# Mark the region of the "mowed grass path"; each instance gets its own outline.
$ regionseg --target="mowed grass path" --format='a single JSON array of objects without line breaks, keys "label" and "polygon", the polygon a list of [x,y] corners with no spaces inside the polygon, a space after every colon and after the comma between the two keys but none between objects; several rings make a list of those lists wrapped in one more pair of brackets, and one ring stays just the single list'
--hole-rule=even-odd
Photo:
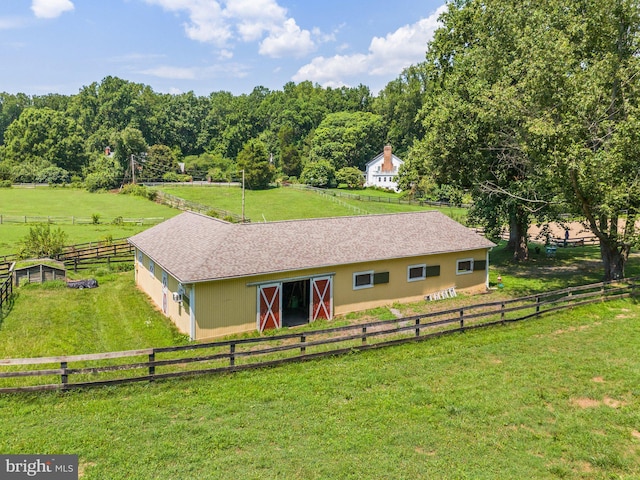
[{"label": "mowed grass path", "polygon": [[609,478],[632,479],[640,477],[640,333],[640,306],[629,300],[586,307],[544,318],[402,346],[251,372],[64,393],[10,395],[0,396],[0,450],[4,453],[56,453],[79,454],[82,479],[215,479],[219,478],[346,479],[396,478],[401,479],[512,479],[529,478],[602,479]]},{"label": "mowed grass path", "polygon": [[[100,225],[74,225],[68,224],[52,225],[53,228],[59,228],[67,234],[67,242],[70,244],[100,241],[108,237],[115,238],[124,238],[140,232],[149,226],[127,225],[120,226],[111,224],[116,217],[131,218],[168,218],[177,215],[179,211],[150,201],[140,197],[110,193],[90,193],[82,189],[38,187],[34,189],[18,188],[0,189],[0,215],[62,216],[90,218],[94,213],[100,216]],[[26,236],[33,225],[10,223],[2,223],[0,227],[0,255],[16,253],[18,242]]]}]

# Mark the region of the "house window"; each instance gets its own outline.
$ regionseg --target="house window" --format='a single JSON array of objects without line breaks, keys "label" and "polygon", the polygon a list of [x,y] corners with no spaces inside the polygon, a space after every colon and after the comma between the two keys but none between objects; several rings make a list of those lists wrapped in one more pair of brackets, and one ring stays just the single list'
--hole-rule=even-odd
[{"label": "house window", "polygon": [[460,275],[463,274],[468,274],[473,272],[473,267],[474,261],[471,257],[466,259],[462,259],[457,261],[456,274]]},{"label": "house window", "polygon": [[143,253],[140,251],[138,251],[138,261],[141,265],[143,262]]},{"label": "house window", "polygon": [[365,272],[357,272],[353,274],[353,288],[354,290],[373,287],[374,283],[373,281],[374,271],[367,271]]},{"label": "house window", "polygon": [[407,281],[410,282],[422,280],[426,279],[426,264],[421,264],[419,265],[409,265],[407,273]]},{"label": "house window", "polygon": [[149,260],[149,271],[151,276],[154,276],[155,272],[155,265],[153,261],[151,260]]}]

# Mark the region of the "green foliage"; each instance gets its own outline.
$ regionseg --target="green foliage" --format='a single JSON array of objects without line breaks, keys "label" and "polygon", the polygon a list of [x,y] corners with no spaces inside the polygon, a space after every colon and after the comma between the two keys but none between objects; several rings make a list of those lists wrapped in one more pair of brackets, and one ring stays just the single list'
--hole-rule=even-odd
[{"label": "green foliage", "polygon": [[364,176],[362,172],[358,169],[354,167],[344,167],[337,171],[335,176],[337,184],[346,184],[349,189],[358,189],[363,187],[364,183]]},{"label": "green foliage", "polygon": [[310,162],[305,165],[300,177],[300,182],[312,186],[322,188],[328,188],[336,186],[335,169],[332,163],[326,160],[319,160],[314,162]]},{"label": "green foliage", "polygon": [[101,190],[107,190],[118,187],[121,183],[122,179],[123,171],[122,167],[114,156],[109,157],[98,153],[92,160],[85,170],[85,188],[90,192],[95,192]]},{"label": "green foliage", "polygon": [[58,227],[52,231],[50,224],[39,224],[29,229],[29,234],[21,240],[19,248],[19,258],[31,258],[52,257],[62,252],[63,248],[66,244],[66,234]]},{"label": "green foliage", "polygon": [[275,177],[275,169],[266,150],[264,143],[259,140],[252,139],[245,144],[238,156],[237,162],[238,170],[244,170],[245,182],[247,188],[254,189],[266,189]]},{"label": "green foliage", "polygon": [[92,223],[95,225],[99,224],[100,222],[101,215],[97,213],[93,213],[91,216],[92,220]]},{"label": "green foliage", "polygon": [[164,145],[154,145],[149,148],[144,161],[142,164],[142,171],[140,175],[140,179],[147,180],[156,181],[163,178],[166,173],[173,173],[177,175],[178,169],[178,163],[172,150],[168,147]]},{"label": "green foliage", "polygon": [[320,160],[329,160],[336,170],[349,166],[363,170],[366,163],[378,153],[385,140],[385,126],[380,116],[369,112],[341,112],[327,115],[315,131],[312,139],[309,157],[312,162]]},{"label": "green foliage", "polygon": [[147,187],[143,185],[133,184],[127,184],[121,189],[120,193],[126,195],[132,195],[145,198],[154,202],[157,197],[157,190],[152,189]]}]

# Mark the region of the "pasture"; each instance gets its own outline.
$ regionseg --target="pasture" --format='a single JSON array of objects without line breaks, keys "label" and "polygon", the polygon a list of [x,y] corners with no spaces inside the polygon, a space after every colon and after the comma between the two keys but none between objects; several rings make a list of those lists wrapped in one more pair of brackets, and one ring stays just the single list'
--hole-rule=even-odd
[{"label": "pasture", "polygon": [[[141,479],[291,478],[298,479],[357,478],[502,478],[631,479],[640,477],[640,357],[638,353],[640,306],[636,301],[624,300],[587,306],[537,319],[406,345],[263,370],[88,390],[0,396],[0,450],[4,453],[58,453],[79,454],[82,479],[124,478]],[[99,289],[77,291],[56,283],[19,287],[10,309],[0,316],[0,358],[85,353],[187,343],[185,338],[134,288],[132,271],[117,274],[101,269],[91,273],[100,281]],[[463,296],[434,303],[392,305],[407,315],[433,308],[444,308],[598,281],[601,275],[597,247],[559,249],[556,259],[534,254],[529,265],[512,265],[501,246],[491,251],[491,284],[500,273],[505,287],[480,298]],[[304,218],[334,203],[311,193],[324,207],[300,206],[301,201],[290,198],[280,205],[270,196],[259,197],[270,216],[287,215],[287,206]],[[382,308],[337,319],[334,324],[367,318],[390,318],[390,309]],[[640,257],[635,253],[627,268],[627,275],[640,275]],[[215,206],[235,211],[216,201]]]},{"label": "pasture", "polygon": [[[89,224],[73,225],[70,218],[63,223],[54,225],[66,233],[69,244],[101,241],[108,237],[121,238],[133,235],[148,227],[134,224],[114,225],[114,221],[117,217],[130,218],[168,218],[177,215],[179,211],[150,201],[140,197],[110,193],[90,193],[82,189],[38,187],[40,188],[0,188],[0,216],[81,217],[90,218],[95,214],[99,216],[99,224]],[[0,255],[15,253],[18,242],[27,235],[32,224],[1,222],[0,227]]]}]

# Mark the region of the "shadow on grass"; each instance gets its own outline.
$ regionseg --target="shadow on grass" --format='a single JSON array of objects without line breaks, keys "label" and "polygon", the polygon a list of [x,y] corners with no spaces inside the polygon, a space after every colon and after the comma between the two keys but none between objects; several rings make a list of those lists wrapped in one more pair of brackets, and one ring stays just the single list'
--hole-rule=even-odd
[{"label": "shadow on grass", "polygon": [[0,330],[2,327],[2,325],[6,317],[8,317],[14,306],[16,298],[20,295],[18,293],[14,293],[4,302],[0,308]]}]

